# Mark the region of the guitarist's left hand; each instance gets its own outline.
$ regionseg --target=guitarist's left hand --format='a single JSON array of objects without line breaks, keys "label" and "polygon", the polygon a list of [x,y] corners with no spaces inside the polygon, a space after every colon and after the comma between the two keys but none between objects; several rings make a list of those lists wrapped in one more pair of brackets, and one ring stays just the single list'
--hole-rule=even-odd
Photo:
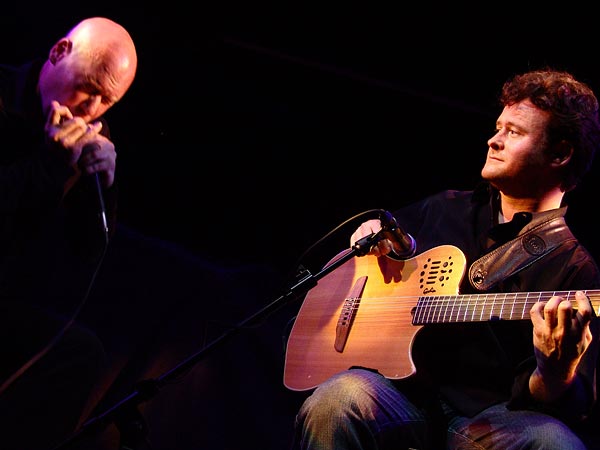
[{"label": "guitarist's left hand", "polygon": [[576,291],[576,298],[577,307],[575,309],[570,301],[558,296],[553,296],[546,302],[538,302],[532,307],[530,314],[533,325],[533,341],[537,366],[530,378],[529,385],[532,396],[538,400],[548,402],[555,400],[567,389],[575,379],[577,366],[587,348],[592,340],[592,334],[590,330],[590,323],[592,315],[592,307],[586,295],[580,291]]}]

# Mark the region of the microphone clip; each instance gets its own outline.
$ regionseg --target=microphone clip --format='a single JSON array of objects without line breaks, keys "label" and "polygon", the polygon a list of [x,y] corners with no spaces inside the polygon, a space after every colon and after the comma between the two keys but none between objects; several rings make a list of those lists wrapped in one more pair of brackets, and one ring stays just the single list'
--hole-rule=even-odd
[{"label": "microphone clip", "polygon": [[380,233],[383,238],[389,239],[392,243],[393,252],[398,259],[406,259],[412,257],[416,252],[416,241],[411,235],[403,230],[398,224],[396,220],[390,212],[382,210],[379,217],[382,228],[378,234]]}]

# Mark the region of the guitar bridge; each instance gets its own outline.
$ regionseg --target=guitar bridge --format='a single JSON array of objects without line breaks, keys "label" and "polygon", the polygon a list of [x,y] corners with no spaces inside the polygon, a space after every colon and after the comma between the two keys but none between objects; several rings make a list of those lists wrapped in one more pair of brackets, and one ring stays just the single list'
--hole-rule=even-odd
[{"label": "guitar bridge", "polygon": [[359,307],[365,285],[367,280],[367,276],[358,278],[351,290],[350,296],[345,299],[336,327],[336,337],[334,345],[335,350],[341,353],[343,350],[347,341],[351,327]]}]

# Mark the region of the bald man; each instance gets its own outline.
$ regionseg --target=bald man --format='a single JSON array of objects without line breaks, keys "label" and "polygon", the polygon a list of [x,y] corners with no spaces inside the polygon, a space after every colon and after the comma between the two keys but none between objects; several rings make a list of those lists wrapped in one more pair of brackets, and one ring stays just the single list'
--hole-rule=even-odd
[{"label": "bald man", "polygon": [[0,449],[48,450],[76,431],[92,389],[103,366],[105,357],[103,346],[94,334],[76,323],[76,311],[84,302],[114,231],[116,199],[115,167],[116,151],[103,115],[124,97],[134,80],[137,67],[136,49],[130,34],[118,23],[104,17],[93,17],[80,22],[52,46],[47,57],[18,66],[0,65]]}]

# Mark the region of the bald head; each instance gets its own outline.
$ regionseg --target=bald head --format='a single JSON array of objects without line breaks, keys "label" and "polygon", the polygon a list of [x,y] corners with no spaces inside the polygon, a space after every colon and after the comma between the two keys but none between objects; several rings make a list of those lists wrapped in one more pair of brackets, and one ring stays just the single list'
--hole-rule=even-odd
[{"label": "bald head", "polygon": [[106,65],[115,71],[115,75],[123,79],[123,83],[129,87],[134,78],[137,66],[137,56],[135,46],[129,33],[123,26],[109,19],[102,17],[94,17],[83,20],[70,30],[66,37],[72,42],[73,50],[89,57],[98,64]]},{"label": "bald head", "polygon": [[121,25],[107,18],[101,17],[92,17],[81,21],[53,46],[40,74],[39,86],[44,112],[48,111],[49,105],[55,100],[71,109],[73,115],[83,117],[88,121],[95,119],[123,97],[133,82],[137,68],[137,55],[134,43],[128,31]]}]

